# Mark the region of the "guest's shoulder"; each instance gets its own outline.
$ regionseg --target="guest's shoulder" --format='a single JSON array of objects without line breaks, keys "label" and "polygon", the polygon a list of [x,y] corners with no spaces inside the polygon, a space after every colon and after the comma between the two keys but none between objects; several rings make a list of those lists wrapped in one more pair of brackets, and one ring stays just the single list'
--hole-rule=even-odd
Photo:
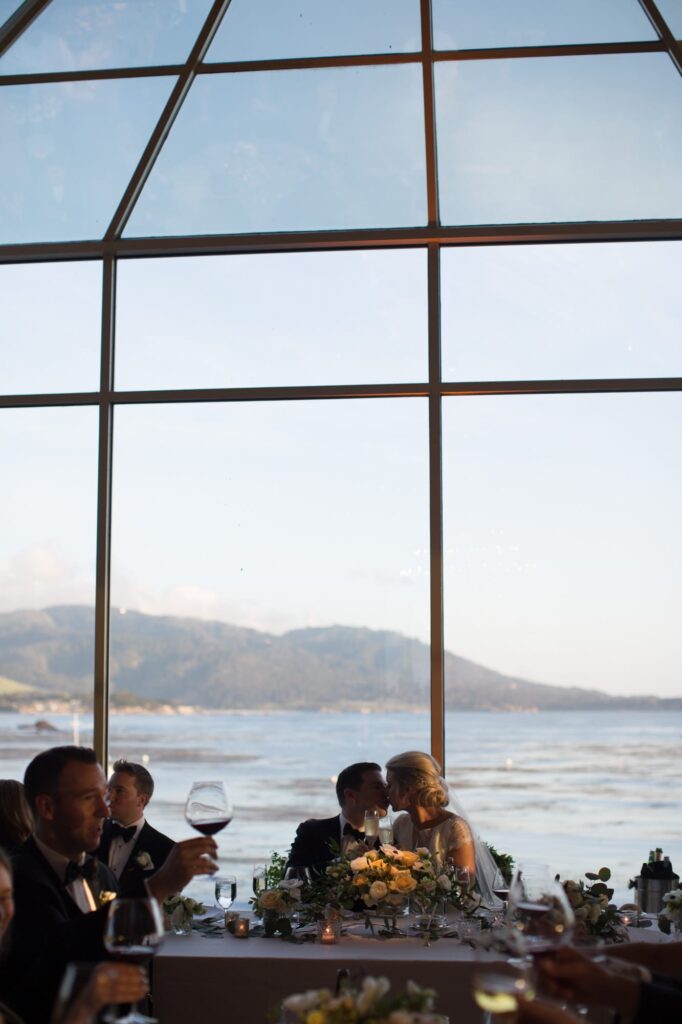
[{"label": "guest's shoulder", "polygon": [[153,840],[160,848],[164,848],[167,852],[175,845],[175,841],[154,827],[146,820],[142,832],[142,833],[151,840]]}]

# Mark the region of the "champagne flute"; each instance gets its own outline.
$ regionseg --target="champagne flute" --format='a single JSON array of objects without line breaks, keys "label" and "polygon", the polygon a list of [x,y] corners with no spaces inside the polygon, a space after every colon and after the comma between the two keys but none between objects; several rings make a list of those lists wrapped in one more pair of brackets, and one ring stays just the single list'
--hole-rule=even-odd
[{"label": "champagne flute", "polygon": [[375,809],[365,810],[364,822],[365,841],[375,841],[379,834],[379,823],[382,813]]},{"label": "champagne flute", "polygon": [[393,825],[390,816],[386,815],[380,819],[378,825],[379,837],[381,845],[389,845],[393,844],[394,835],[393,834]]},{"label": "champagne flute", "polygon": [[257,898],[260,893],[267,889],[267,870],[264,864],[254,865],[253,871],[252,882],[253,893]]},{"label": "champagne flute", "polygon": [[[116,898],[110,905],[104,933],[104,946],[111,957],[123,962],[134,963],[142,966],[150,962],[151,958],[158,949],[164,938],[163,921],[157,901],[153,898],[141,899]],[[119,1017],[115,1018],[116,1024],[157,1024],[156,1019],[145,1015],[137,1006],[133,1005]]]},{"label": "champagne flute", "polygon": [[232,906],[237,894],[237,881],[235,876],[223,876],[215,880],[215,892],[216,904],[224,910],[228,910]]}]

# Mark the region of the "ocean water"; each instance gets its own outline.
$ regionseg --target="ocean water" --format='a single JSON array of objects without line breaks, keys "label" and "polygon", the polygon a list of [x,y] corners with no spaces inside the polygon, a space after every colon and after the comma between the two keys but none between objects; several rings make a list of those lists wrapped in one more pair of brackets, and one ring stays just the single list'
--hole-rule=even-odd
[{"label": "ocean water", "polygon": [[[627,898],[627,879],[637,873],[651,848],[661,845],[677,869],[682,868],[682,819],[679,804],[682,787],[682,712],[621,712],[459,713],[446,715],[446,778],[485,840],[518,859],[543,861],[564,877],[577,878],[606,864],[612,869],[617,898]],[[300,820],[336,813],[333,779],[342,767],[359,759],[383,762],[393,754],[409,749],[429,749],[429,716],[425,713],[210,712],[179,716],[115,714],[110,721],[110,756],[146,762],[155,779],[156,791],[148,813],[150,822],[177,840],[195,834],[184,821],[183,804],[192,781],[223,778],[235,805],[233,822],[218,837],[222,871],[237,874],[240,898],[250,891],[253,865],[268,858],[272,850],[287,851]],[[40,735],[31,727],[36,716],[0,712],[0,776],[20,779],[30,758],[44,747],[73,741],[73,719],[65,714],[45,716],[59,731]],[[77,739],[86,744],[92,741],[92,732],[81,717]],[[211,886],[197,880],[189,891],[208,896]]]}]

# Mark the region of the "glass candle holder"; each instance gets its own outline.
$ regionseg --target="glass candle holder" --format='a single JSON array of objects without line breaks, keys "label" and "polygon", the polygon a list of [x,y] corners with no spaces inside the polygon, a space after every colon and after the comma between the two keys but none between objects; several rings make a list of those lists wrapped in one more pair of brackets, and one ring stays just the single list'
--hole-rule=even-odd
[{"label": "glass candle holder", "polygon": [[326,945],[333,945],[338,943],[340,939],[341,929],[341,921],[339,917],[322,920],[317,923],[317,938],[320,943]]},{"label": "glass candle holder", "polygon": [[240,938],[249,938],[249,933],[250,923],[249,918],[240,916],[234,923],[234,936]]},{"label": "glass candle holder", "polygon": [[235,911],[227,910],[225,913],[225,927],[227,931],[234,935],[236,928],[236,924],[240,919],[240,913]]}]

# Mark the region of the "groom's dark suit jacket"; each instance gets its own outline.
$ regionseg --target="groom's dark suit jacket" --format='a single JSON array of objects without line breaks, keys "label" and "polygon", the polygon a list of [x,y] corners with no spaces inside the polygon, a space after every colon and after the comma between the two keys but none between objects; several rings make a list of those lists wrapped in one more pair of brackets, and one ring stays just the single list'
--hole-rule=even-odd
[{"label": "groom's dark suit jacket", "polygon": [[[341,838],[340,815],[325,819],[309,819],[298,826],[295,838],[289,856],[288,865],[292,867],[306,867],[310,868],[323,867],[338,855],[341,844]],[[329,846],[332,841],[336,844],[336,852]]]},{"label": "groom's dark suit jacket", "polygon": [[[100,961],[106,957],[103,942],[103,931],[107,911],[106,907],[87,914],[81,911],[39,849],[31,836],[12,858],[14,874],[15,916],[11,926],[8,952],[0,964],[0,998],[28,1024],[47,1024],[65,966],[72,961]],[[89,885],[97,902],[101,891],[119,891],[116,879],[107,866],[96,861]],[[145,895],[138,890],[130,895]]]},{"label": "groom's dark suit jacket", "polygon": [[[174,841],[154,828],[145,821],[134,843],[130,854],[119,879],[119,887],[126,895],[131,888],[136,889],[157,870],[161,867],[174,845]],[[112,840],[111,831],[111,821],[105,821],[100,844],[94,854],[103,864],[108,864],[109,852]],[[143,852],[148,854],[153,866],[145,869],[138,864],[137,860]]]}]

